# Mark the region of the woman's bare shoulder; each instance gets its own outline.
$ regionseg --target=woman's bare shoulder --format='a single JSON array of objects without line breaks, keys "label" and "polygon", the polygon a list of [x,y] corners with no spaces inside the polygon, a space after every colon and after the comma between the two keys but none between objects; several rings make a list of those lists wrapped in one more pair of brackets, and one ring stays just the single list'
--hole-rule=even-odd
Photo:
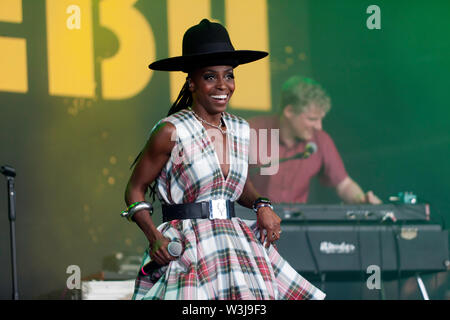
[{"label": "woman's bare shoulder", "polygon": [[171,151],[174,146],[176,139],[176,127],[172,123],[163,121],[157,124],[154,129],[153,129],[148,142],[149,147],[153,149],[155,148],[162,151]]}]

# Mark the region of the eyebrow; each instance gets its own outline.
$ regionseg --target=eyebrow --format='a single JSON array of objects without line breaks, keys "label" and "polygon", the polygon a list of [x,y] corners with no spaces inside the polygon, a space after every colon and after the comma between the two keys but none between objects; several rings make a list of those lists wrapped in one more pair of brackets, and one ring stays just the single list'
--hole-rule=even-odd
[{"label": "eyebrow", "polygon": [[[217,73],[219,72],[214,70],[208,69],[204,71],[207,72]],[[227,68],[224,72],[234,71],[233,70],[233,68],[229,68],[228,70]]]}]

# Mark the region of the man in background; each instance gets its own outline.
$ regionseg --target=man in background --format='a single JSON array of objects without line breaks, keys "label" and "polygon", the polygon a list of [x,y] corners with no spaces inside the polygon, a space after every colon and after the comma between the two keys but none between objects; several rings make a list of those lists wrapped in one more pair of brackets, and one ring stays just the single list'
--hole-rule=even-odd
[{"label": "man in background", "polygon": [[[277,115],[256,117],[249,120],[251,128],[256,130],[256,140],[251,141],[251,154],[255,157],[253,162],[257,165],[250,168],[250,178],[259,193],[267,195],[275,203],[307,203],[311,179],[316,175],[323,185],[334,188],[338,196],[346,203],[360,203],[381,204],[380,199],[371,191],[365,192],[347,173],[339,153],[332,139],[322,128],[322,121],[331,107],[331,101],[328,95],[318,83],[311,79],[299,76],[294,76],[287,80],[282,87],[280,111]],[[261,166],[268,165],[262,161],[259,148],[268,147],[266,151],[269,159],[278,159],[278,172],[274,174],[261,174]],[[279,129],[279,155],[271,154],[271,129]],[[267,139],[262,139],[258,133],[260,129],[268,129]]]}]

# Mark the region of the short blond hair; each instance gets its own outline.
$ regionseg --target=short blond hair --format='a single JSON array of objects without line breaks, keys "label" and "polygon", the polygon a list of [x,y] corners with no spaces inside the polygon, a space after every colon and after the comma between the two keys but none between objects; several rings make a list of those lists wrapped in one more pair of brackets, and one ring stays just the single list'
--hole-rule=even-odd
[{"label": "short blond hair", "polygon": [[331,100],[329,96],[319,83],[312,79],[300,76],[293,76],[286,81],[282,86],[281,97],[280,114],[286,106],[291,105],[296,113],[300,114],[312,105],[313,105],[326,113],[331,109]]}]

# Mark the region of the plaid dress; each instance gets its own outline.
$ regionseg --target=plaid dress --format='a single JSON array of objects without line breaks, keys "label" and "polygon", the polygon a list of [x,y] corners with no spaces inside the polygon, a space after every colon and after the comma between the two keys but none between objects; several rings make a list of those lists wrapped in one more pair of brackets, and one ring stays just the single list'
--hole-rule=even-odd
[{"label": "plaid dress", "polygon": [[[179,258],[145,276],[137,275],[133,299],[227,300],[232,299],[244,300],[289,299],[324,299],[325,294],[299,275],[278,253],[275,247],[265,248],[259,239],[259,230],[255,220],[243,220],[239,218],[230,219],[197,219],[175,220],[161,224],[157,229],[166,237],[183,245],[183,252]],[[247,121],[226,112],[222,115],[227,128],[227,144],[230,168],[228,175],[224,177],[220,167],[221,161],[218,157],[213,144],[204,127],[195,117],[192,111],[182,110],[160,121],[173,123],[176,128],[175,144],[170,158],[157,179],[158,198],[165,204],[177,204],[206,201],[213,199],[239,200],[247,177],[249,136],[249,127]],[[151,261],[148,249],[144,254],[142,266]]]}]

